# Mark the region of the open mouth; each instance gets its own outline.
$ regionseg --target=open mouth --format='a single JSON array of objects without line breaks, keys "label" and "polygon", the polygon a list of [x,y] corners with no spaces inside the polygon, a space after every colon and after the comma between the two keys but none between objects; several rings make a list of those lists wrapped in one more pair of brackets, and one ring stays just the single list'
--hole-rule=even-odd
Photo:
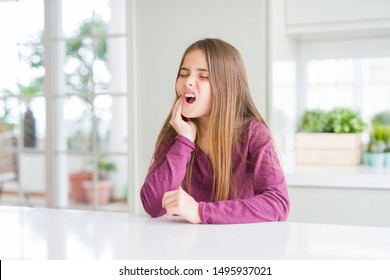
[{"label": "open mouth", "polygon": [[195,94],[191,93],[187,93],[183,96],[185,97],[186,103],[191,104],[195,102],[196,98],[195,99]]}]

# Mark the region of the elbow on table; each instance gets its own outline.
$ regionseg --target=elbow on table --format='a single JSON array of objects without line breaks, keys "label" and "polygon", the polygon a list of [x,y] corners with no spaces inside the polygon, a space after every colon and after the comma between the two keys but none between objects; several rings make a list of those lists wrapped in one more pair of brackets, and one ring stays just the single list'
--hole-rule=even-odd
[{"label": "elbow on table", "polygon": [[152,202],[149,200],[141,193],[141,201],[144,209],[147,214],[154,218],[164,215],[166,211],[160,206],[159,208],[157,204]]},{"label": "elbow on table", "polygon": [[267,207],[266,209],[267,213],[266,217],[264,221],[275,222],[282,222],[287,220],[289,215],[290,209],[290,203],[288,195],[289,194],[287,192],[279,191],[276,192],[271,192],[263,193],[263,194],[266,199],[266,203]]},{"label": "elbow on table", "polygon": [[289,215],[289,209],[285,209],[283,212],[282,210],[279,217],[279,221],[283,222],[287,220]]},{"label": "elbow on table", "polygon": [[161,216],[165,214],[165,211],[161,211],[149,210],[149,211],[145,209],[145,210],[152,218],[156,218]]},{"label": "elbow on table", "polygon": [[288,218],[290,210],[290,203],[289,198],[287,193],[281,192],[277,192],[271,193],[271,192],[267,194],[267,195],[269,199],[268,202],[269,210],[268,221],[281,222],[286,221]]},{"label": "elbow on table", "polygon": [[290,210],[290,202],[288,197],[286,197],[280,201],[279,214],[279,221],[286,221],[288,218]]}]

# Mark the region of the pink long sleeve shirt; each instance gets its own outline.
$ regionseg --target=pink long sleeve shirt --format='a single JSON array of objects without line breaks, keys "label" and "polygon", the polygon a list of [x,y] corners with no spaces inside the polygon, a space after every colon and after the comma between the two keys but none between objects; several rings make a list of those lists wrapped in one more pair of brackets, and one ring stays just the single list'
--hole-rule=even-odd
[{"label": "pink long sleeve shirt", "polygon": [[[235,223],[244,223],[286,220],[289,212],[289,200],[284,175],[267,128],[259,121],[255,120],[250,122],[244,140],[241,154],[235,149],[232,153],[232,159],[233,173],[238,191],[235,198],[217,202],[212,202],[213,172],[211,163],[206,154],[199,149],[193,165],[191,181],[191,190],[190,194],[199,204],[199,213],[202,223],[226,224]],[[141,198],[145,211],[154,218],[163,215],[167,212],[162,207],[162,199],[165,192],[177,189],[180,184],[186,190],[183,180],[186,173],[186,167],[195,148],[195,144],[187,138],[179,135],[171,147],[164,143],[157,149],[153,163],[149,169],[144,183],[141,189]]]}]

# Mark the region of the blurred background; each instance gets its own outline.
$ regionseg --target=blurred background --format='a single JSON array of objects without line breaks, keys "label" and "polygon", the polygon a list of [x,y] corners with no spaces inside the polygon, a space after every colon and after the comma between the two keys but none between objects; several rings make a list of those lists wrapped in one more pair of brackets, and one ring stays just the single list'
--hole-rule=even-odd
[{"label": "blurred background", "polygon": [[[231,43],[240,51],[246,64],[249,81],[254,99],[263,116],[269,124],[286,174],[292,205],[289,221],[382,226],[390,226],[390,160],[386,159],[390,150],[390,2],[385,0],[247,0],[243,1],[227,0],[200,1],[178,0],[82,0],[0,0],[0,205],[86,209],[143,213],[139,198],[139,190],[147,171],[158,132],[173,103],[175,79],[181,56],[187,46],[198,39],[216,37]],[[353,134],[355,138],[308,138],[313,132],[315,137],[326,135]],[[315,148],[312,143],[325,143]],[[377,161],[378,154],[384,158]]]}]

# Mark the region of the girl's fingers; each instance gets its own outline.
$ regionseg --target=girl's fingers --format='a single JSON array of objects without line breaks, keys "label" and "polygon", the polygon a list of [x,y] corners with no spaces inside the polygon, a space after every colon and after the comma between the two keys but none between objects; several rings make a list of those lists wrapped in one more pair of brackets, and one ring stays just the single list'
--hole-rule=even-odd
[{"label": "girl's fingers", "polygon": [[167,214],[172,216],[173,215],[179,215],[181,214],[179,205],[178,204],[178,200],[174,199],[175,200],[171,200],[167,201],[164,208],[166,209]]},{"label": "girl's fingers", "polygon": [[181,119],[181,109],[179,108],[180,106],[180,98],[175,104],[172,111],[172,116],[170,122],[170,123],[176,130],[177,132],[178,125]]},{"label": "girl's fingers", "polygon": [[197,202],[187,193],[179,186],[178,190],[168,192],[164,195],[163,202],[163,206],[166,210],[166,213],[171,216],[178,215],[176,216],[181,216],[188,221],[192,223],[202,223],[199,214],[199,206]]},{"label": "girl's fingers", "polygon": [[163,208],[167,208],[167,206],[178,199],[179,191],[181,190],[175,190],[166,192],[165,193],[162,200],[162,206]]},{"label": "girl's fingers", "polygon": [[172,110],[172,114],[170,122],[170,125],[175,129],[178,134],[183,136],[194,142],[196,138],[196,127],[194,123],[191,119],[186,120],[183,120],[182,113],[183,102],[182,99],[178,99],[174,105]]},{"label": "girl's fingers", "polygon": [[182,120],[181,113],[182,110],[182,106],[181,99],[178,99],[174,105],[172,115],[172,119],[178,121],[178,120]]},{"label": "girl's fingers", "polygon": [[179,216],[180,214],[180,212],[179,212],[177,207],[167,207],[167,215],[172,216]]},{"label": "girl's fingers", "polygon": [[174,196],[171,195],[169,196],[164,195],[163,199],[162,200],[162,207],[165,208],[174,201],[175,201]]}]

